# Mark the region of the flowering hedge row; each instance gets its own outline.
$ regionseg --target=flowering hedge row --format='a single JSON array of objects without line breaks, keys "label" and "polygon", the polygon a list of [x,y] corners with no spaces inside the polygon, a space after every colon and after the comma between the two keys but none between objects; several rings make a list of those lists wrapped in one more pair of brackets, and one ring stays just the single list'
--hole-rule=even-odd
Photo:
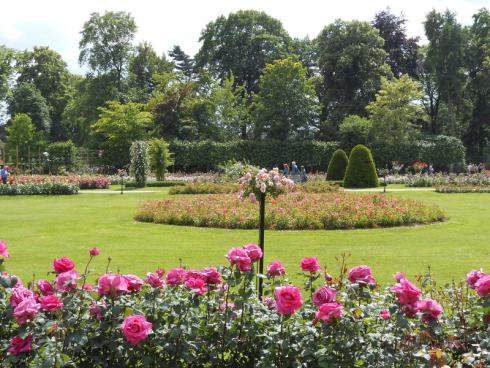
[{"label": "flowering hedge row", "polygon": [[110,179],[104,176],[90,176],[86,175],[80,176],[81,175],[60,176],[35,175],[29,176],[9,176],[9,183],[13,185],[16,184],[43,184],[47,183],[66,184],[70,184],[77,185],[81,189],[108,189],[111,183]]},{"label": "flowering hedge row", "polygon": [[[64,256],[53,261],[54,278],[40,280],[24,285],[18,277],[4,273],[0,278],[0,359],[3,367],[333,367],[484,367],[490,364],[490,276],[477,269],[468,273],[466,282],[440,288],[427,276],[418,278],[419,285],[414,284],[405,274],[397,272],[393,286],[379,287],[370,268],[364,264],[348,269],[342,257],[339,274],[334,277],[313,257],[304,258],[296,269],[286,270],[280,261],[269,262],[265,276],[265,298],[258,300],[255,287],[257,279],[255,263],[263,257],[258,245],[249,244],[239,248],[232,248],[227,254],[228,266],[197,270],[177,267],[166,273],[161,269],[147,273],[143,279],[135,275],[106,272],[98,277],[96,285],[87,284],[89,262],[101,252],[96,247],[89,250],[90,258],[81,275],[76,271],[74,262]],[[303,292],[289,281],[287,273],[301,273],[305,281]],[[5,243],[0,241],[0,256],[9,256]]]},{"label": "flowering hedge row", "polygon": [[446,184],[448,185],[444,185],[438,186],[436,188],[436,192],[441,193],[490,193],[490,186],[462,185]]},{"label": "flowering hedge row", "polygon": [[182,194],[214,194],[233,193],[239,191],[239,185],[231,183],[224,183],[202,182],[196,182],[194,183],[188,183],[182,186],[174,186],[169,189],[169,194],[173,195]]},{"label": "flowering hedge row", "polygon": [[[268,201],[266,208],[265,226],[269,229],[283,230],[288,229],[337,229],[366,228],[428,223],[445,220],[445,216],[441,208],[431,205],[427,205],[417,201],[391,197],[380,194],[356,194],[339,192],[315,194],[294,192]],[[250,201],[240,201],[237,195],[226,195],[190,196],[146,202],[138,211],[134,219],[139,221],[178,225],[208,227],[254,229],[258,227],[258,204]]]},{"label": "flowering hedge row", "polygon": [[0,185],[0,196],[5,195],[66,195],[77,194],[79,190],[78,186],[74,184],[64,183],[51,183],[36,183],[5,185]]},{"label": "flowering hedge row", "polygon": [[490,186],[490,177],[485,174],[477,174],[469,175],[459,174],[461,175],[452,174],[448,175],[444,174],[426,175],[428,174],[419,174],[415,175],[409,175],[405,177],[404,182],[407,187],[432,187],[448,185],[461,186]]}]

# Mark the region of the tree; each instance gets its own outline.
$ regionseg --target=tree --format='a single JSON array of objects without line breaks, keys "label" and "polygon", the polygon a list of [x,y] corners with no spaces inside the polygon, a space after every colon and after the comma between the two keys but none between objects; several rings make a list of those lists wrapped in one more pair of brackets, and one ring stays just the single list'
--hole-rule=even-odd
[{"label": "tree", "polygon": [[319,67],[323,80],[319,91],[323,108],[322,118],[338,125],[347,115],[356,114],[362,116],[366,115],[365,107],[374,97],[379,88],[382,76],[391,76],[390,68],[385,62],[387,54],[383,49],[384,40],[379,36],[379,31],[366,22],[354,21],[349,22],[338,20],[323,29],[316,40]]},{"label": "tree", "polygon": [[3,45],[0,45],[0,101],[4,100],[9,90],[9,82],[14,71],[14,67],[13,63],[14,59],[14,51],[10,49]]},{"label": "tree", "polygon": [[[424,24],[426,36],[429,42],[423,66],[430,79],[424,86],[429,89],[426,93],[428,97],[424,103],[427,112],[430,118],[431,132],[435,134],[444,133],[457,136],[460,130],[460,119],[464,109],[464,98],[463,94],[465,81],[464,61],[465,35],[462,26],[457,22],[455,14],[448,10],[443,13],[432,10],[427,16]],[[440,121],[440,112],[441,102],[447,107],[446,121]]]},{"label": "tree", "polygon": [[29,115],[23,113],[19,113],[14,115],[7,129],[7,146],[10,158],[14,160],[18,158],[19,162],[27,161],[29,148],[34,142],[35,136],[35,128]]},{"label": "tree", "polygon": [[131,15],[125,12],[105,12],[103,16],[98,13],[91,13],[90,19],[85,23],[81,32],[82,38],[79,43],[80,50],[79,61],[81,65],[86,64],[98,75],[109,75],[113,78],[120,93],[123,93],[123,81],[126,75],[129,58],[133,50],[132,42],[137,29],[136,23]]},{"label": "tree", "polygon": [[62,115],[67,103],[67,90],[69,82],[69,73],[67,67],[60,54],[48,47],[36,47],[31,51],[27,50],[17,55],[16,60],[16,67],[18,74],[17,83],[29,83],[35,86],[40,93],[44,98],[49,108],[51,125],[50,128],[50,136],[52,140],[60,140],[66,138],[66,132],[62,124]]},{"label": "tree", "polygon": [[31,83],[19,83],[14,89],[12,95],[9,99],[8,113],[12,116],[20,113],[24,113],[29,115],[36,129],[44,133],[45,138],[49,135],[51,122],[50,115],[50,110],[45,98],[41,94],[39,90]]},{"label": "tree", "polygon": [[147,143],[143,141],[135,141],[131,144],[130,151],[131,161],[130,168],[130,172],[133,177],[134,175],[136,186],[139,187],[145,187],[150,168],[149,153],[148,155],[149,148]]},{"label": "tree", "polygon": [[352,150],[349,157],[349,162],[346,171],[344,181],[344,188],[364,188],[377,187],[379,183],[374,162],[370,151],[365,145],[357,145]]},{"label": "tree", "polygon": [[100,113],[99,120],[92,125],[92,129],[100,136],[100,144],[105,151],[104,156],[107,162],[117,167],[121,167],[126,166],[129,162],[129,150],[132,142],[146,138],[146,129],[148,129],[153,121],[151,113],[143,111],[144,104],[132,103],[123,104],[113,101],[108,103],[106,107],[99,108]]},{"label": "tree", "polygon": [[130,87],[133,89],[132,94],[135,96],[131,99],[137,102],[147,102],[152,93],[155,86],[154,74],[167,72],[171,72],[173,68],[173,63],[169,62],[164,55],[158,56],[150,43],[143,42],[136,47],[135,54],[130,59],[129,66]]},{"label": "tree", "polygon": [[195,61],[181,49],[181,47],[176,44],[170,52],[169,51],[169,56],[172,57],[176,69],[184,75],[188,80],[192,79],[195,72]]},{"label": "tree", "polygon": [[341,149],[337,149],[332,156],[328,166],[326,179],[332,181],[339,181],[343,180],[345,175],[346,169],[348,165],[348,159],[347,155],[345,151]]},{"label": "tree", "polygon": [[157,180],[161,181],[165,180],[165,175],[168,167],[173,165],[174,161],[171,153],[169,149],[169,144],[162,139],[154,138],[148,141],[149,148],[150,164],[151,169],[155,174]]},{"label": "tree", "polygon": [[319,116],[319,105],[313,84],[307,77],[307,70],[301,62],[291,59],[275,60],[272,64],[267,64],[260,79],[260,92],[254,96],[254,106],[256,115],[255,136],[259,138],[264,136],[270,139],[286,140],[312,138],[318,126]]},{"label": "tree", "polygon": [[395,79],[391,80],[383,79],[380,89],[376,96],[376,100],[372,102],[367,106],[372,124],[371,133],[375,141],[394,145],[399,142],[413,140],[419,128],[416,123],[419,119],[423,118],[424,113],[420,101],[423,95],[420,84],[406,75],[402,75],[399,79]]},{"label": "tree", "polygon": [[387,63],[390,65],[393,75],[399,78],[402,74],[406,74],[414,78],[418,76],[418,44],[419,38],[408,38],[406,34],[406,30],[405,26],[406,20],[403,15],[399,16],[392,14],[389,8],[377,13],[372,21],[372,25],[379,30],[380,35],[384,40],[383,48],[388,55]]},{"label": "tree", "polygon": [[342,147],[350,150],[353,146],[360,144],[367,145],[372,126],[372,122],[367,118],[361,117],[357,115],[348,115],[342,122],[339,126],[339,135]]}]

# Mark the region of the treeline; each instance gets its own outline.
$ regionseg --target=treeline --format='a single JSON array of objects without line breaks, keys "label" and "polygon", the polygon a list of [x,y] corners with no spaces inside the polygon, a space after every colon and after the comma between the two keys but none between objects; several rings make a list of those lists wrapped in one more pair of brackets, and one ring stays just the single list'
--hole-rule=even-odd
[{"label": "treeline", "polygon": [[[31,50],[19,51],[0,46],[0,99],[7,108],[8,121],[0,133],[0,139],[7,142],[9,157],[24,159],[33,151],[39,152],[52,142],[72,140],[77,146],[99,150],[105,163],[117,167],[128,165],[130,142],[155,137],[176,141],[226,143],[234,140],[279,141],[286,145],[296,142],[313,140],[338,143],[347,150],[359,143],[378,148],[379,152],[393,152],[398,144],[408,147],[427,141],[453,142],[460,153],[463,141],[469,160],[483,160],[490,155],[490,14],[487,9],[481,9],[473,17],[473,24],[464,26],[458,22],[455,13],[431,11],[423,22],[428,44],[421,45],[419,39],[407,37],[404,17],[392,14],[389,9],[377,13],[371,22],[338,20],[326,26],[314,40],[291,38],[279,21],[262,12],[246,10],[219,17],[205,27],[200,36],[201,47],[195,56],[188,55],[177,45],[165,55],[159,55],[148,42],[133,44],[137,27],[131,14],[123,12],[93,13],[81,31],[79,63],[89,70],[85,76],[71,74],[60,54],[48,47],[35,47]],[[383,162],[409,159],[395,156],[379,159]],[[450,140],[436,136],[455,137]]]}]

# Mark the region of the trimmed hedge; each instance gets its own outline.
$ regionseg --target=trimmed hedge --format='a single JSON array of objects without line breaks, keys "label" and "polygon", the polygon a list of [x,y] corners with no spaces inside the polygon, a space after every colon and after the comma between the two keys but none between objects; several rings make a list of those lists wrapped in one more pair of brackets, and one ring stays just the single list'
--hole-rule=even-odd
[{"label": "trimmed hedge", "polygon": [[[151,181],[153,182],[148,182],[146,183],[146,187],[165,187],[182,186],[186,184],[185,182],[179,181]],[[133,181],[129,181],[124,183],[125,187],[129,188],[136,187],[137,187],[136,183]],[[114,184],[118,184],[116,181]]]},{"label": "trimmed hedge", "polygon": [[78,194],[79,188],[77,185],[65,183],[38,183],[36,184],[24,184],[4,185],[0,185],[0,196],[5,195],[67,195]]},{"label": "trimmed hedge", "polygon": [[245,161],[254,166],[267,167],[277,167],[285,162],[295,161],[311,170],[326,170],[332,154],[339,146],[338,142],[302,141],[295,142],[273,141],[259,141],[241,140],[221,143],[208,141],[191,142],[185,141],[172,141],[169,149],[173,152],[175,159],[174,169],[189,172],[217,170],[219,164],[230,160]]},{"label": "trimmed hedge", "polygon": [[351,151],[347,168],[344,180],[344,187],[349,188],[364,188],[377,187],[379,183],[373,159],[370,151],[365,145],[357,145]]},{"label": "trimmed hedge", "polygon": [[327,175],[327,180],[334,181],[343,180],[348,164],[348,158],[346,153],[343,149],[339,149],[334,152],[332,157],[328,166]]}]

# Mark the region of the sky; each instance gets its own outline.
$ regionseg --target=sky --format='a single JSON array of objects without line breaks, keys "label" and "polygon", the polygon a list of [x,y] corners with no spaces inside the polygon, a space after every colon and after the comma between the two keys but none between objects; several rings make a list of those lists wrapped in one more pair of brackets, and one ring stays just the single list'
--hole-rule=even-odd
[{"label": "sky", "polygon": [[421,36],[423,42],[423,22],[426,14],[433,9],[443,11],[447,8],[457,13],[459,23],[471,25],[473,13],[485,6],[490,7],[490,0],[364,0],[167,0],[83,0],[79,1],[67,0],[4,0],[1,5],[0,18],[0,43],[15,49],[30,49],[34,46],[48,46],[61,54],[72,72],[79,73],[83,71],[78,62],[80,31],[92,12],[117,11],[130,12],[135,19],[138,29],[134,42],[147,41],[151,43],[158,53],[166,53],[176,44],[180,45],[186,53],[193,55],[199,48],[199,38],[201,30],[218,16],[243,9],[253,9],[263,11],[280,20],[285,28],[292,37],[306,37],[315,38],[324,26],[339,18],[346,20],[354,19],[371,21],[375,13],[388,7],[396,14],[403,13],[407,19],[407,31],[410,36]]}]

